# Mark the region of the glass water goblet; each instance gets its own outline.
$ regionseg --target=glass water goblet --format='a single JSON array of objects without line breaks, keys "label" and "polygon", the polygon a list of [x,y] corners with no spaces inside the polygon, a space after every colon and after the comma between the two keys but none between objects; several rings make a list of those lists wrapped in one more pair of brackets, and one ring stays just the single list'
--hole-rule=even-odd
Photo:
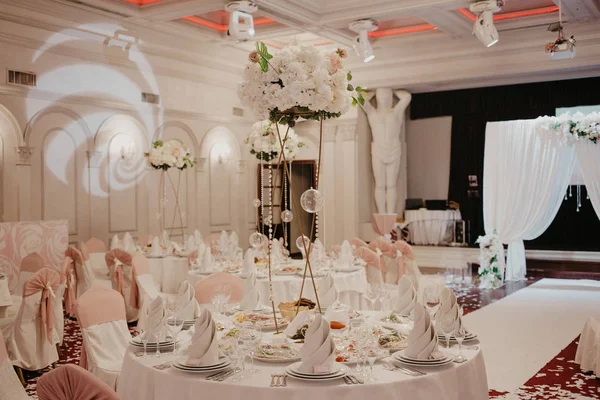
[{"label": "glass water goblet", "polygon": [[440,305],[440,291],[438,286],[433,285],[429,285],[424,288],[422,296],[423,298],[423,302],[425,305],[427,310],[430,315],[431,319],[435,319],[435,315]]},{"label": "glass water goblet", "polygon": [[378,380],[374,377],[373,370],[373,366],[375,362],[377,359],[377,351],[376,347],[372,346],[371,346],[367,349],[366,353],[369,366],[368,381],[372,382]]},{"label": "glass water goblet", "polygon": [[445,319],[441,320],[439,324],[436,325],[439,326],[439,327],[446,340],[446,346],[450,351],[450,339],[451,337],[454,333],[456,329],[456,322],[453,318],[453,317],[449,315]]},{"label": "glass water goblet", "polygon": [[183,319],[176,314],[171,314],[167,319],[166,323],[172,337],[174,341],[174,354],[177,355],[179,354],[177,347],[178,339],[177,341],[178,334],[182,331],[183,325]]},{"label": "glass water goblet", "polygon": [[144,352],[143,353],[143,358],[147,358],[148,356],[147,352],[148,334],[144,329],[140,329],[139,332],[140,341],[142,342]]},{"label": "glass water goblet", "polygon": [[467,361],[462,352],[462,344],[465,338],[466,334],[466,330],[462,324],[460,324],[460,325],[456,330],[454,334],[456,341],[458,345],[458,354],[455,358],[454,361],[458,363],[461,363]]},{"label": "glass water goblet", "polygon": [[252,374],[256,374],[261,373],[259,369],[255,367],[254,359],[256,352],[262,341],[262,331],[260,327],[261,326],[253,325],[251,329],[249,329],[250,334],[249,347],[249,352],[251,363],[249,371]]}]

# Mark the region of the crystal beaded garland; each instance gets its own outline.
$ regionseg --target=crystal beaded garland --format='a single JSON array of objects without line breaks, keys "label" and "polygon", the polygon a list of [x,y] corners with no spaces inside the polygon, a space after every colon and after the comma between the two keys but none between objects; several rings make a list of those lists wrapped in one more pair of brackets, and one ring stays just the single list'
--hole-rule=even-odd
[{"label": "crystal beaded garland", "polygon": [[289,210],[284,210],[281,214],[281,218],[283,222],[288,223],[292,221],[293,219],[293,213]]},{"label": "crystal beaded garland", "polygon": [[252,203],[255,208],[257,208],[261,206],[261,200],[257,198],[255,198]]},{"label": "crystal beaded garland", "polygon": [[249,239],[249,243],[252,248],[257,249],[263,246],[265,237],[259,232],[255,232],[250,235]]},{"label": "crystal beaded garland", "polygon": [[316,213],[323,208],[324,200],[322,195],[317,189],[311,188],[304,192],[301,196],[300,201],[301,206],[306,212],[311,213]]}]

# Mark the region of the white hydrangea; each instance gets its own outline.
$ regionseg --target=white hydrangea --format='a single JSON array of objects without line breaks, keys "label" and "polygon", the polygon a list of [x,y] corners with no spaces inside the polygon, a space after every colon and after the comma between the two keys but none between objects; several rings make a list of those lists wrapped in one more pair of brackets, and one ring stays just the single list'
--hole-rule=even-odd
[{"label": "white hydrangea", "polygon": [[557,117],[541,117],[536,120],[536,129],[543,133],[554,133],[556,138],[562,143],[566,144],[570,144],[583,139],[587,139],[596,142],[600,136],[600,112],[593,112],[585,115],[580,112],[571,115],[567,113]]},{"label": "white hydrangea", "polygon": [[[245,143],[248,144],[251,154],[256,156],[257,159],[267,162],[279,156],[281,147],[277,133],[277,125],[267,120],[254,123],[250,132],[245,139]],[[284,143],[284,153],[287,161],[291,161],[295,159],[298,153],[300,148],[304,147],[305,145],[296,134],[293,129],[282,125],[278,125],[281,138]]]},{"label": "white hydrangea", "polygon": [[263,72],[257,63],[250,62],[246,65],[238,93],[243,105],[251,107],[258,118],[267,119],[270,111],[276,109],[282,112],[297,106],[306,107],[313,112],[324,111],[330,113],[344,113],[349,109],[351,102],[351,93],[348,89],[347,73],[343,69],[341,58],[336,52],[327,54],[323,53],[313,46],[289,46],[277,52],[269,62],[270,66],[267,72]]}]

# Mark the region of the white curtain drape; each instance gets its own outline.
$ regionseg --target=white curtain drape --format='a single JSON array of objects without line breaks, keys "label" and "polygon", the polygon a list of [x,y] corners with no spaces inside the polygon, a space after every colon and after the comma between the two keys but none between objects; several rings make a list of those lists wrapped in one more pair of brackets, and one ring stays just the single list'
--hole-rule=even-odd
[{"label": "white curtain drape", "polygon": [[598,217],[600,218],[600,143],[596,144],[588,140],[580,140],[575,145],[577,157],[581,166],[581,170],[588,195]]},{"label": "white curtain drape", "polygon": [[535,131],[536,120],[516,120],[518,121],[492,122],[487,124],[484,160],[483,195],[484,222],[486,234],[490,234],[495,230],[504,244],[509,244],[506,267],[506,280],[521,280],[526,278],[525,253],[523,240],[531,240],[542,234],[556,216],[572,173],[576,155],[574,148],[560,143],[554,136],[540,134]]}]

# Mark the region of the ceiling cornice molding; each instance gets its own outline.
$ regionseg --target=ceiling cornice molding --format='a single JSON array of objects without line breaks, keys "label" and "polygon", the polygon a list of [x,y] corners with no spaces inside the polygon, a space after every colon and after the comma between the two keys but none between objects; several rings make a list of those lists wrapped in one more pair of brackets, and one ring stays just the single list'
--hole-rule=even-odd
[{"label": "ceiling cornice molding", "polygon": [[78,95],[70,95],[66,97],[63,95],[43,90],[21,87],[13,85],[0,85],[0,95],[4,95],[43,100],[50,102],[54,105],[77,105],[89,106],[125,112],[134,114],[139,113],[150,114],[154,115],[159,114],[166,118],[190,120],[200,120],[215,123],[231,123],[244,125],[255,121],[254,118],[232,116],[228,117],[219,116],[212,114],[188,111],[184,111],[177,109],[164,108],[160,106],[145,104],[133,105],[128,103],[111,100],[102,99],[94,96]]}]

